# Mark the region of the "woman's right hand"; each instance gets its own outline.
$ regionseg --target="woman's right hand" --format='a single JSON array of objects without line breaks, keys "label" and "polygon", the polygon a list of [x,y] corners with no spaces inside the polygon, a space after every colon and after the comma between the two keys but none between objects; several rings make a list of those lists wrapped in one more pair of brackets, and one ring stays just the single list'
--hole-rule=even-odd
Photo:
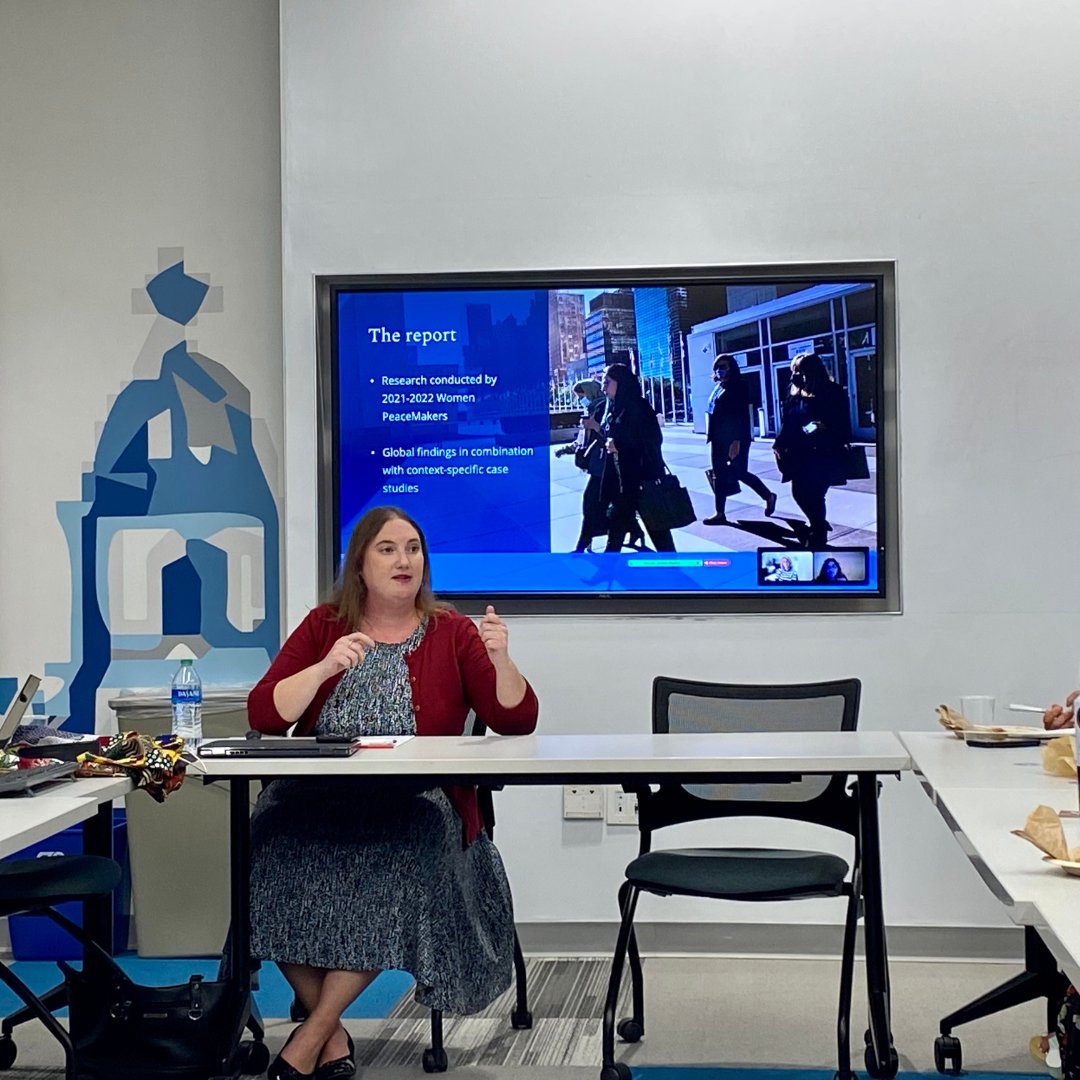
[{"label": "woman's right hand", "polygon": [[1057,729],[1071,726],[1073,722],[1074,708],[1075,703],[1080,694],[1080,690],[1075,690],[1067,696],[1064,707],[1056,703],[1050,706],[1043,714],[1043,721],[1045,729]]},{"label": "woman's right hand", "polygon": [[590,417],[585,417],[580,422],[581,427],[587,432],[600,432],[600,424],[594,419]]},{"label": "woman's right hand", "polygon": [[374,640],[360,631],[341,637],[335,641],[321,663],[324,673],[324,679],[332,677],[349,668],[358,666],[363,663],[366,653],[375,648]]}]

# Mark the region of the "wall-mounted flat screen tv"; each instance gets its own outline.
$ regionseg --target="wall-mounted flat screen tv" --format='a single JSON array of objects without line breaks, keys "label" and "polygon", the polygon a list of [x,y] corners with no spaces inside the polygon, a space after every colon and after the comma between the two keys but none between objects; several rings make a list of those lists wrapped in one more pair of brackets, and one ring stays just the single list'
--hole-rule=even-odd
[{"label": "wall-mounted flat screen tv", "polygon": [[321,584],[330,586],[355,522],[372,506],[396,505],[420,522],[429,540],[435,591],[466,612],[491,603],[509,614],[899,611],[895,310],[892,262],[799,265],[334,276],[317,277]]}]

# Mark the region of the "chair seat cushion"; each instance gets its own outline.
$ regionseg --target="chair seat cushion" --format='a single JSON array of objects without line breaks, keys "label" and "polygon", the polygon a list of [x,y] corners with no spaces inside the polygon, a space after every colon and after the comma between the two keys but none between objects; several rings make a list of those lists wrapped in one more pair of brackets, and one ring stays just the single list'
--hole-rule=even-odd
[{"label": "chair seat cushion", "polygon": [[98,856],[79,855],[75,856],[55,856],[31,859],[17,859],[0,863],[0,915],[30,907],[48,905],[110,893],[119,882],[121,875],[120,865],[112,859]]},{"label": "chair seat cushion", "polygon": [[842,858],[825,852],[777,849],[735,848],[660,850],[641,855],[627,866],[626,875],[629,882],[648,892],[750,900],[778,900],[801,897],[841,895],[849,866]]}]

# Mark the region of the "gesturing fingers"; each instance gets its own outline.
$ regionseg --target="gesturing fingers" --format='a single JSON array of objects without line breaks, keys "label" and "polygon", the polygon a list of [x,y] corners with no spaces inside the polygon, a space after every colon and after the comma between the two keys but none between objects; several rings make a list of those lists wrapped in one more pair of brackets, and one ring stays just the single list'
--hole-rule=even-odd
[{"label": "gesturing fingers", "polygon": [[493,657],[506,651],[508,635],[507,628],[505,624],[496,613],[493,605],[488,605],[485,613],[478,626],[480,637],[489,655]]},{"label": "gesturing fingers", "polygon": [[358,632],[340,637],[335,643],[328,654],[327,659],[335,669],[339,671],[358,666],[363,662],[367,652],[375,648],[375,642],[368,635]]}]

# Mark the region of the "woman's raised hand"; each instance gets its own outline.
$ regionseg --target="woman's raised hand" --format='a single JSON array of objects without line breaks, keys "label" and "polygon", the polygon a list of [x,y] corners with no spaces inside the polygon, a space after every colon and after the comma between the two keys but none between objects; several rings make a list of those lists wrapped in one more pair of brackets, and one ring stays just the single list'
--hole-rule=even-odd
[{"label": "woman's raised hand", "polygon": [[375,642],[371,637],[360,632],[355,632],[339,638],[333,644],[322,662],[326,679],[349,668],[358,666],[363,663],[367,652],[375,648]]},{"label": "woman's raised hand", "polygon": [[481,640],[492,662],[496,664],[508,657],[508,630],[506,625],[496,613],[493,606],[488,605],[485,614],[478,624],[478,628]]}]

